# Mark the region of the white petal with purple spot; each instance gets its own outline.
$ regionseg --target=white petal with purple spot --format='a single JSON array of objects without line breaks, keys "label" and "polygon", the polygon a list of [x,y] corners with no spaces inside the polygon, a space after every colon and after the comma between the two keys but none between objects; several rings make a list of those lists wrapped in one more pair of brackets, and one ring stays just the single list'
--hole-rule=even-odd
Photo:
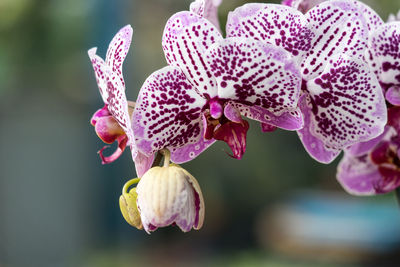
[{"label": "white petal with purple spot", "polygon": [[383,25],[371,34],[369,45],[369,52],[374,60],[371,62],[377,64],[378,72],[378,76],[380,81],[387,84],[393,84],[400,85],[400,22],[391,22]]},{"label": "white petal with purple spot", "polygon": [[207,19],[214,24],[214,25],[221,33],[218,17],[218,7],[222,2],[222,0],[197,0],[193,2],[192,2],[190,6],[190,11],[199,15]]},{"label": "white petal with purple spot", "polygon": [[194,89],[204,96],[207,95],[211,98],[217,95],[216,84],[203,57],[205,51],[215,42],[223,38],[215,27],[206,19],[192,12],[184,11],[176,14],[169,19],[165,27],[163,35],[162,44],[163,48],[168,64],[179,67],[183,72],[194,87]]},{"label": "white petal with purple spot", "polygon": [[375,76],[370,70],[366,63],[361,60],[357,60],[338,55],[330,60],[326,66],[325,70],[317,77],[307,83],[307,90],[311,97],[312,108],[310,107],[312,115],[309,127],[311,134],[321,140],[328,146],[340,149],[358,142],[370,140],[383,132],[387,119],[387,115],[385,102],[380,85]]},{"label": "white petal with purple spot", "polygon": [[306,80],[312,79],[321,74],[330,58],[338,54],[345,54],[354,57],[363,57],[367,48],[368,32],[368,24],[359,7],[354,1],[337,0],[333,0],[322,3],[313,8],[305,15],[308,20],[308,28],[315,34],[312,41],[312,48],[306,55],[305,59],[301,65],[303,76]]},{"label": "white petal with purple spot", "polygon": [[207,64],[218,85],[218,98],[227,99],[253,106],[261,107],[278,116],[287,110],[296,108],[299,95],[301,83],[300,71],[288,52],[279,47],[249,38],[234,37],[221,40],[210,47],[205,56]]},{"label": "white petal with purple spot", "polygon": [[140,91],[134,112],[132,118],[133,131],[136,137],[138,149],[147,155],[149,155],[164,148],[169,148],[170,150],[199,142],[201,137],[202,127],[201,110],[207,101],[199,96],[194,89],[181,70],[176,67],[168,66],[153,73],[145,82]]},{"label": "white petal with purple spot", "polygon": [[312,105],[309,96],[304,95],[300,98],[299,105],[301,110],[304,117],[304,127],[297,132],[302,143],[309,155],[317,161],[324,163],[329,163],[333,161],[340,153],[340,149],[336,149],[331,147],[329,147],[311,133],[310,127],[313,123]]},{"label": "white petal with purple spot", "polygon": [[107,83],[107,92],[108,96],[107,100],[108,104],[108,109],[118,123],[127,135],[129,141],[128,145],[134,145],[135,139],[134,141],[133,133],[131,125],[131,120],[128,109],[128,104],[127,99],[125,93],[125,87],[120,80],[116,78],[115,80],[110,79]]},{"label": "white petal with purple spot", "polygon": [[119,31],[114,37],[110,43],[107,52],[106,58],[106,62],[112,70],[112,75],[111,79],[119,78],[123,86],[125,86],[125,84],[122,73],[122,66],[125,58],[129,50],[131,42],[132,36],[132,26],[128,25],[119,30]]},{"label": "white petal with purple spot", "polygon": [[107,82],[111,71],[109,67],[105,64],[104,60],[96,54],[97,48],[90,48],[92,49],[88,50],[88,54],[90,59],[95,73],[96,81],[98,85],[99,90],[104,103],[107,104],[108,93],[107,92]]},{"label": "white petal with purple spot", "polygon": [[271,4],[266,4],[250,3],[242,6],[229,13],[227,24],[227,37],[249,37],[276,45],[284,48],[294,56],[300,58],[310,49],[312,34],[306,26],[307,22],[306,18],[302,13],[295,9],[287,6]]}]

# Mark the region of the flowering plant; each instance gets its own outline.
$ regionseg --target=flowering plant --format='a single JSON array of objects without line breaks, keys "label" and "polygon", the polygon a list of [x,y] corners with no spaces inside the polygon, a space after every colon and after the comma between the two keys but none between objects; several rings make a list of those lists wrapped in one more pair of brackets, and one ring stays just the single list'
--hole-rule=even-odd
[{"label": "flowering plant", "polygon": [[[110,163],[121,155],[126,146],[130,146],[138,177],[125,184],[120,200],[121,213],[130,224],[149,233],[160,227],[176,224],[184,231],[201,228],[204,216],[204,202],[198,182],[185,170],[177,165],[194,159],[216,141],[224,141],[231,149],[233,158],[241,159],[246,151],[246,140],[249,124],[245,118],[258,121],[265,133],[279,129],[296,131],[308,154],[319,162],[330,163],[344,150],[344,156],[338,168],[338,180],[349,193],[362,195],[386,193],[400,186],[400,37],[400,23],[393,14],[387,24],[368,6],[356,0],[284,0],[282,5],[258,3],[246,4],[229,13],[226,28],[226,38],[222,35],[217,11],[222,0],[196,0],[190,6],[190,10],[176,13],[167,21],[162,38],[162,46],[168,66],[154,72],[145,81],[140,90],[136,103],[127,101],[125,94],[125,84],[122,74],[122,65],[131,43],[132,29],[129,25],[121,29],[110,43],[105,61],[98,57],[95,48],[88,50],[104,106],[94,114],[91,121],[99,137],[106,143],[118,142],[118,150],[106,158],[101,149],[99,153],[103,163]],[[160,155],[164,155],[164,167],[158,167]]]}]

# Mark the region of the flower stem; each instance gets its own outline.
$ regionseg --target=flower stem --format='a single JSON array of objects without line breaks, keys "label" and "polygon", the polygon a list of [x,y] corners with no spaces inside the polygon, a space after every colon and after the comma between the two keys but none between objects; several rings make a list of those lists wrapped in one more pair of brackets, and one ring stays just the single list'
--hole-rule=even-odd
[{"label": "flower stem", "polygon": [[140,180],[140,178],[135,178],[133,179],[132,179],[125,183],[122,190],[122,195],[127,194],[128,192],[129,187],[131,187],[133,185],[137,184]]},{"label": "flower stem", "polygon": [[159,152],[163,155],[164,155],[164,163],[163,167],[168,167],[170,163],[170,151],[167,149],[163,149]]},{"label": "flower stem", "polygon": [[155,158],[153,162],[152,167],[160,166],[160,165],[162,158],[162,154],[159,152],[157,152]]}]

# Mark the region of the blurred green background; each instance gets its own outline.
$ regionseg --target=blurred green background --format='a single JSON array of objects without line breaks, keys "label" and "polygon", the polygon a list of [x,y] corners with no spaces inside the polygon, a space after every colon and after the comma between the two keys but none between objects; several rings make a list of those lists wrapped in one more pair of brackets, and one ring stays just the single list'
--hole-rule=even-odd
[{"label": "blurred green background", "polygon": [[[113,164],[102,166],[97,152],[103,145],[89,123],[90,116],[103,105],[86,50],[97,45],[99,55],[104,57],[109,42],[122,25],[131,24],[134,30],[133,42],[124,66],[128,99],[135,100],[141,86],[148,75],[166,65],[161,46],[161,36],[165,23],[172,14],[189,8],[190,0],[115,0],[0,0],[0,262],[0,266],[231,266],[373,266],[399,266],[400,259],[398,239],[385,242],[394,236],[399,236],[396,229],[385,237],[379,230],[387,230],[394,224],[400,228],[397,204],[393,195],[367,198],[348,197],[336,182],[335,173],[337,161],[330,165],[318,164],[307,155],[294,132],[277,131],[269,134],[261,133],[259,125],[252,122],[247,141],[247,152],[241,161],[233,160],[224,153],[230,149],[223,143],[215,145],[184,167],[197,178],[202,188],[206,204],[205,226],[199,231],[192,231],[185,234],[173,227],[158,230],[150,235],[130,227],[120,215],[118,200],[123,184],[136,173],[128,151]],[[322,203],[327,199],[332,202],[335,208],[326,212],[347,218],[341,207],[357,206],[350,214],[365,208],[364,220],[369,221],[377,214],[380,220],[376,226],[378,232],[359,228],[360,221],[349,219],[343,224],[336,224],[335,218],[326,218],[321,223],[312,219],[321,207],[308,210],[309,203]],[[388,14],[400,10],[400,0],[369,0],[369,4],[386,20]],[[356,233],[363,237],[359,243],[344,244],[342,239],[329,243],[324,234]],[[227,13],[247,1],[225,0],[219,10],[221,25],[225,24]],[[302,230],[308,227],[312,230],[321,229],[320,238],[311,238]],[[296,238],[291,234],[293,230],[302,232]],[[308,202],[300,210],[292,207]],[[309,214],[308,221],[302,221],[304,214]]]}]

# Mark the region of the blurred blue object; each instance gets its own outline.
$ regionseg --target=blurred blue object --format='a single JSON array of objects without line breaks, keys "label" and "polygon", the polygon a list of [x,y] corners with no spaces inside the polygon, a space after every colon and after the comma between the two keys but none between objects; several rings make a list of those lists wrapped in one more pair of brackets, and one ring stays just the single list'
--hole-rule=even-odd
[{"label": "blurred blue object", "polygon": [[266,247],[271,247],[288,255],[296,255],[305,258],[333,259],[339,261],[364,261],[366,257],[371,258],[392,254],[400,250],[400,209],[394,198],[383,197],[370,199],[350,196],[345,193],[314,191],[302,191],[291,195],[288,200],[276,205],[261,217],[257,230],[261,231],[260,238]]},{"label": "blurred blue object", "polygon": [[368,202],[361,199],[344,196],[341,194],[322,194],[309,193],[305,194],[299,194],[289,202],[287,208],[291,215],[296,220],[289,220],[288,223],[293,223],[293,234],[309,239],[310,241],[331,244],[344,244],[362,248],[384,251],[390,251],[398,248],[400,244],[400,208],[393,202]]}]

